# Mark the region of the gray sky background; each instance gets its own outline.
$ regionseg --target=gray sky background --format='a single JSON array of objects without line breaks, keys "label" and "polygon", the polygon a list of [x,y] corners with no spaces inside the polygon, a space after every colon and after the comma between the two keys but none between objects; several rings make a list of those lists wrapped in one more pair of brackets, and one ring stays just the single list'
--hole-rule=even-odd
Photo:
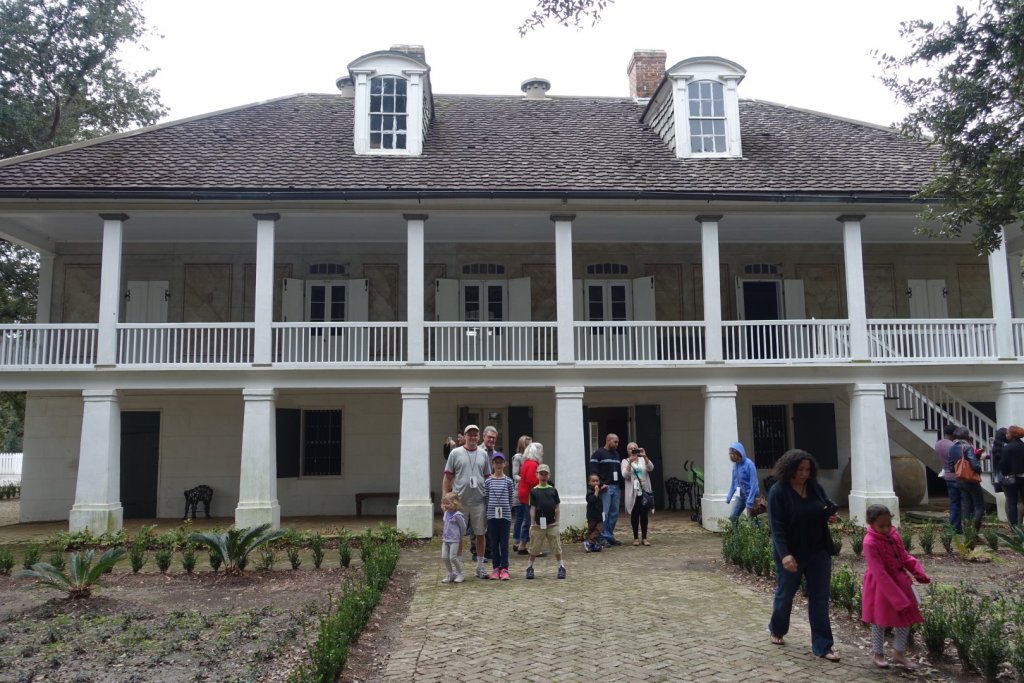
[{"label": "gray sky background", "polygon": [[691,56],[717,55],[737,62],[748,70],[739,96],[772,101],[880,124],[890,124],[903,114],[877,76],[880,70],[871,51],[908,52],[908,46],[899,36],[899,21],[920,18],[937,22],[954,17],[957,2],[948,0],[778,0],[774,2],[751,0],[619,0],[608,8],[599,24],[579,30],[550,25],[520,38],[516,30],[535,5],[529,0],[463,0],[360,2],[345,0],[142,0],[142,6],[151,27],[164,37],[147,39],[148,51],[132,51],[125,56],[128,67],[139,70],[160,67],[155,83],[170,111],[166,121],[302,92],[336,92],[334,81],[357,56],[401,43],[424,45],[435,93],[518,95],[521,81],[536,75],[552,81],[551,95],[628,96],[626,68],[634,48],[666,50],[669,66]]}]

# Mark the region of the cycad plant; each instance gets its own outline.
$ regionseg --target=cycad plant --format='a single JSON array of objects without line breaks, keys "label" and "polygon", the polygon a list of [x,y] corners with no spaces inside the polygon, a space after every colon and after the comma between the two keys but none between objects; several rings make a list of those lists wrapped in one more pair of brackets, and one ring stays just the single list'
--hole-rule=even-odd
[{"label": "cycad plant", "polygon": [[93,549],[71,554],[67,573],[58,570],[50,564],[42,562],[34,564],[31,569],[20,570],[15,576],[25,578],[33,578],[37,580],[37,586],[54,588],[67,593],[68,597],[76,599],[89,597],[93,586],[98,583],[100,577],[124,557],[126,553],[123,547],[112,547],[107,550],[94,565],[93,563],[94,553]]},{"label": "cycad plant", "polygon": [[267,523],[256,527],[239,529],[231,529],[224,533],[202,532],[193,534],[190,540],[195,543],[206,545],[209,549],[211,557],[216,556],[222,561],[226,573],[241,573],[247,564],[249,554],[264,544],[283,535],[283,530],[271,530],[271,525]]},{"label": "cycad plant", "polygon": [[1009,548],[1018,554],[1024,555],[1024,527],[1015,525],[1011,525],[1009,533],[999,533],[998,536]]}]

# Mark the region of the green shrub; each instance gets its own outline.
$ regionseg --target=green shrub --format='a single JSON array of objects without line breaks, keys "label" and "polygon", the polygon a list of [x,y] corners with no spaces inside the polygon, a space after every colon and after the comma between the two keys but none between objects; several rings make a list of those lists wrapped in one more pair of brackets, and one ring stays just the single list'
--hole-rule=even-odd
[{"label": "green shrub", "polygon": [[999,674],[1002,663],[1006,660],[1009,654],[1008,642],[1004,630],[1007,622],[1005,605],[1002,600],[993,600],[987,597],[982,599],[978,607],[980,618],[975,630],[974,636],[970,642],[970,662],[990,681],[995,680]]},{"label": "green shrub", "polygon": [[42,549],[40,545],[36,543],[30,543],[26,545],[23,555],[23,565],[24,569],[29,570],[36,564],[40,562]]},{"label": "green shrub", "polygon": [[944,524],[940,533],[940,541],[946,553],[948,554],[952,553],[953,547],[953,540],[956,534],[955,529],[949,524]]},{"label": "green shrub", "polygon": [[856,557],[861,557],[863,552],[863,547],[865,532],[864,528],[853,524],[851,538],[851,547]]},{"label": "green shrub", "polygon": [[157,535],[155,531],[157,525],[143,525],[135,537],[131,539],[132,545],[137,543],[147,550],[155,548],[156,546]]},{"label": "green shrub", "polygon": [[978,603],[970,588],[961,582],[959,587],[949,592],[949,635],[957,651],[959,657],[965,669],[970,669],[975,667],[972,657],[971,645],[976,635],[981,618]]},{"label": "green shrub", "polygon": [[[339,565],[343,568],[349,567],[352,558],[351,535],[348,530],[340,530],[338,536]],[[363,536],[361,546],[361,557],[364,564],[373,544],[372,537],[372,531],[368,528]]]},{"label": "green shrub", "polygon": [[560,535],[561,542],[564,544],[580,543],[586,538],[586,528],[581,526],[569,526],[561,530]]},{"label": "green shrub", "polygon": [[212,571],[217,572],[222,565],[223,561],[220,553],[215,551],[211,550],[208,555],[208,560]]},{"label": "green shrub", "polygon": [[833,555],[838,556],[841,552],[844,541],[842,530],[838,527],[830,527],[830,533],[833,545]]},{"label": "green shrub", "polygon": [[946,640],[950,634],[948,596],[952,587],[941,588],[932,582],[929,587],[926,599],[922,601],[921,610],[924,621],[921,627],[922,637],[928,653],[933,660],[939,660],[944,654]]},{"label": "green shrub", "polygon": [[925,555],[932,555],[933,553],[935,538],[935,527],[933,523],[929,522],[922,527],[919,540],[922,549]]},{"label": "green shrub", "polygon": [[197,561],[196,553],[194,545],[190,542],[185,545],[182,551],[182,567],[188,574],[192,574],[195,568]]},{"label": "green shrub", "polygon": [[[372,529],[366,528],[360,538],[360,560],[365,564],[375,543]],[[339,531],[339,550],[344,539],[344,545],[348,545],[349,532],[346,530]]]},{"label": "green shrub", "polygon": [[130,545],[129,557],[132,573],[138,573],[146,563],[147,559],[147,555],[146,548],[136,540]]},{"label": "green shrub", "polygon": [[1024,601],[1019,600],[1010,604],[1011,610],[1011,621],[1013,626],[1010,630],[1010,640],[1007,659],[1016,672],[1018,681],[1024,681]]},{"label": "green shrub", "polygon": [[310,545],[313,556],[313,563],[315,568],[319,569],[322,563],[324,555],[324,538],[318,531],[310,537]]},{"label": "green shrub", "polygon": [[79,553],[73,553],[70,560],[68,573],[60,572],[48,563],[37,563],[30,569],[18,571],[16,576],[26,578],[35,578],[37,586],[50,587],[67,593],[70,598],[85,598],[90,596],[92,587],[98,583],[99,578],[125,556],[125,550],[119,546],[107,550],[97,563],[93,565],[94,550],[90,549]]},{"label": "green shrub", "polygon": [[908,553],[913,553],[914,541],[914,528],[909,523],[902,529],[899,530],[904,543],[904,546]]},{"label": "green shrub", "polygon": [[963,537],[964,543],[968,549],[974,549],[978,541],[978,530],[974,527],[972,523],[965,523]]},{"label": "green shrub", "polygon": [[1011,526],[1008,533],[999,533],[998,535],[1007,546],[1016,553],[1020,555],[1024,555],[1024,527],[1018,526]]},{"label": "green shrub", "polygon": [[170,547],[159,547],[154,554],[155,561],[160,572],[162,573],[166,573],[170,567],[173,551]]},{"label": "green shrub", "polygon": [[773,577],[775,572],[775,564],[772,552],[770,533],[766,525],[760,523],[755,519],[741,517],[735,525],[726,525],[722,531],[723,556],[727,561],[760,576]]},{"label": "green shrub", "polygon": [[56,549],[51,552],[49,560],[49,564],[59,571],[63,571],[66,567],[66,564],[63,550],[58,550]]},{"label": "green shrub", "polygon": [[1000,538],[998,532],[993,528],[988,528],[984,530],[983,535],[986,543],[990,549],[994,552],[998,551]]},{"label": "green shrub", "polygon": [[830,601],[838,607],[844,608],[851,615],[860,610],[861,602],[861,578],[853,573],[849,565],[844,563],[837,571],[833,572],[831,578]]},{"label": "green shrub", "polygon": [[300,553],[300,548],[293,546],[289,546],[286,552],[290,565],[293,570],[298,570],[301,564]]},{"label": "green shrub", "polygon": [[15,564],[14,554],[10,550],[4,549],[0,549],[0,575],[9,575]]},{"label": "green shrub", "polygon": [[279,537],[284,533],[280,530],[270,530],[271,524],[267,523],[256,527],[239,529],[231,529],[224,533],[206,532],[193,534],[190,541],[208,546],[211,555],[218,554],[224,565],[226,573],[238,573],[243,572],[247,564],[249,554],[266,543]]},{"label": "green shrub", "polygon": [[260,549],[260,556],[259,565],[262,570],[272,570],[276,560],[276,554],[268,547],[265,546]]}]

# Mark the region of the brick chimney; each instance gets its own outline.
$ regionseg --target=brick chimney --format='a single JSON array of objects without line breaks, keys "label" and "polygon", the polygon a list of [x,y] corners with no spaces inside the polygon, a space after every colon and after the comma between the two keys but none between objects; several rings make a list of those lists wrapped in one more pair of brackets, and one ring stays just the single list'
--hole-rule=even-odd
[{"label": "brick chimney", "polygon": [[427,63],[425,57],[425,48],[421,45],[396,44],[390,47],[390,51],[402,52],[409,55],[425,64]]},{"label": "brick chimney", "polygon": [[630,88],[630,95],[635,98],[649,98],[653,96],[665,73],[666,63],[666,52],[661,50],[635,50],[627,68]]}]

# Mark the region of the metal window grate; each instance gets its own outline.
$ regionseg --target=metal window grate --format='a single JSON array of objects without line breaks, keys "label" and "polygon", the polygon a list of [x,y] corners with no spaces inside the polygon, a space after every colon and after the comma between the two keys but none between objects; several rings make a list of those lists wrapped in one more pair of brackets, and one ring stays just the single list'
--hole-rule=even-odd
[{"label": "metal window grate", "polygon": [[759,263],[757,264],[746,264],[743,269],[745,275],[769,275],[776,276],[781,273],[781,264],[775,264]]},{"label": "metal window grate", "polygon": [[338,275],[347,276],[347,264],[328,262],[323,263],[316,263],[309,266],[309,274],[314,275]]},{"label": "metal window grate", "polygon": [[760,469],[769,469],[773,467],[778,459],[788,450],[788,405],[753,405],[752,409],[753,429],[753,443],[756,466]]},{"label": "metal window grate", "polygon": [[342,422],[340,410],[303,410],[303,476],[335,476],[341,474],[341,428]]},{"label": "metal window grate", "polygon": [[462,269],[463,274],[470,275],[505,275],[505,265],[496,263],[473,263],[464,265]]},{"label": "metal window grate", "polygon": [[589,275],[626,275],[629,271],[628,265],[615,263],[599,263],[597,264],[590,264],[586,266],[586,273]]}]

